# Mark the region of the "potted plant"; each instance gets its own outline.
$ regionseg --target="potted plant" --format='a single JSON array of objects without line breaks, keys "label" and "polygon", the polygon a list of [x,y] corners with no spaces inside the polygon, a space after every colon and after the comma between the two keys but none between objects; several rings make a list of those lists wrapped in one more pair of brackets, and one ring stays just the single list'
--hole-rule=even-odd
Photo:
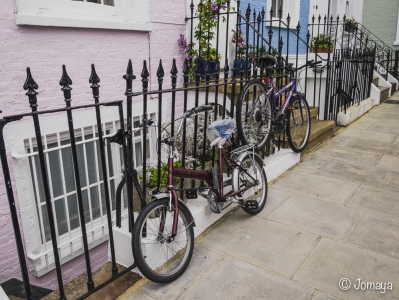
[{"label": "potted plant", "polygon": [[236,44],[237,53],[236,54],[236,63],[235,68],[240,70],[242,66],[245,72],[247,70],[247,66],[246,51],[247,47],[245,43],[241,28],[238,28],[238,33],[234,30],[231,31],[233,32],[232,39],[232,43]]},{"label": "potted plant", "polygon": [[358,28],[359,22],[358,22],[352,17],[353,18],[349,18],[345,19],[344,26],[344,30],[347,32],[353,32],[357,30]]},{"label": "potted plant", "polygon": [[322,34],[320,34],[312,38],[311,48],[312,48],[314,52],[319,53],[324,53],[333,52],[334,48],[333,47],[335,40],[333,39],[329,36]]},{"label": "potted plant", "polygon": [[[200,60],[202,68],[202,76],[205,77],[205,72],[207,63],[210,62],[210,73],[214,74],[216,63],[220,58],[220,54],[216,53],[216,49],[211,45],[215,35],[214,29],[218,26],[219,11],[227,9],[227,0],[200,0],[196,16],[199,22],[195,28],[194,36],[199,45],[199,50],[194,48],[195,43],[188,43],[184,37],[184,35],[180,35],[178,42],[181,48],[185,53],[185,66],[187,66],[189,70],[189,79],[190,81],[195,79],[195,69],[198,59]],[[225,22],[225,16],[220,17]]]},{"label": "potted plant", "polygon": [[208,63],[209,65],[209,71],[211,75],[211,78],[214,78],[216,66],[218,61],[221,57],[219,53],[217,53],[216,48],[211,47],[209,43],[202,41],[200,42],[200,46],[201,44],[199,57],[201,64],[201,74],[202,78],[206,78],[206,70]]}]

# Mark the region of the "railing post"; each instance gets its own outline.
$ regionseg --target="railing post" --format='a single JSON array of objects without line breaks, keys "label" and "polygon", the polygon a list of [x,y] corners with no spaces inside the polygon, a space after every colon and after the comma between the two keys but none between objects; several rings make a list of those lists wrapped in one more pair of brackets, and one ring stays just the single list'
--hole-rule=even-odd
[{"label": "railing post", "polygon": [[[5,146],[4,135],[4,128],[8,121],[0,118],[0,154],[1,162],[4,178],[7,195],[10,211],[11,218],[16,242],[17,252],[20,265],[26,299],[31,300],[33,299],[31,290],[29,277],[22,238],[21,233],[21,229],[19,225],[18,216],[14,197],[14,193],[12,188],[10,172],[8,165],[7,155]],[[36,84],[32,79],[34,85],[38,88]],[[37,92],[33,90],[33,92],[37,94]]]},{"label": "railing post", "polygon": [[[164,71],[161,58],[159,64],[157,71],[158,85],[158,90],[160,91],[158,94],[158,123],[157,132],[158,138],[157,136],[158,142],[161,138],[162,120],[162,103],[163,99],[162,89],[163,83]],[[157,179],[157,192],[160,193],[161,175],[161,154],[160,156],[161,150],[161,143],[159,142],[157,144],[158,148],[157,150],[158,154]],[[187,88],[188,84],[189,69],[188,64],[192,62],[185,61],[184,66],[184,87]],[[187,91],[184,92],[184,111],[188,110],[187,109]],[[184,167],[185,155],[185,139],[183,139],[183,151],[182,156],[183,154],[182,161]],[[184,126],[183,131],[183,136],[185,136],[185,132],[186,128]],[[182,181],[183,184],[183,178]]]},{"label": "railing post", "polygon": [[60,263],[59,253],[57,243],[57,238],[55,228],[54,216],[51,198],[47,169],[45,160],[45,156],[43,147],[43,143],[38,114],[37,109],[37,94],[36,89],[38,89],[38,86],[31,76],[30,68],[27,68],[27,77],[26,81],[24,85],[24,89],[29,91],[25,94],[28,96],[32,113],[37,144],[38,154],[40,164],[42,180],[43,180],[43,187],[49,222],[52,246],[53,250],[55,264],[60,296],[60,300],[66,299],[64,291],[61,268]]},{"label": "railing post", "polygon": [[[107,172],[107,166],[106,162],[103,132],[102,125],[100,107],[96,105],[95,109],[97,125],[98,138],[99,142],[100,156],[102,168],[103,183],[104,185],[105,201],[107,213],[107,219],[109,235],[109,241],[111,257],[112,269],[112,276],[116,276],[118,272],[118,269],[116,265],[115,250],[113,235],[112,224],[112,213],[111,202],[109,194],[109,186]],[[95,71],[94,65],[92,65],[92,73],[88,83],[92,83],[91,87],[93,96],[95,104],[99,104],[99,84],[100,80]]]},{"label": "railing post", "polygon": [[[147,108],[147,104],[148,94],[147,96],[149,77],[149,72],[147,68],[147,63],[145,59],[143,62],[143,67],[141,75],[142,79],[143,103],[143,125],[148,119]],[[142,155],[143,171],[143,185],[142,187],[144,196],[144,198],[147,193],[146,188],[147,190],[147,180],[146,176],[147,166],[147,160],[146,162],[147,155],[146,151],[147,151],[146,143],[147,135],[147,131],[145,127],[142,132],[142,143],[143,151]],[[172,136],[173,134],[174,125],[172,122]],[[172,102],[174,102],[174,98],[172,95]],[[172,107],[172,114],[174,113],[174,109]],[[172,105],[174,108],[174,103]]]},{"label": "railing post", "polygon": [[[124,124],[120,123],[120,130],[122,131],[122,135],[126,138],[126,144],[124,139],[122,143],[124,157],[125,169],[125,173],[127,193],[128,213],[128,217],[129,231],[132,232],[134,224],[134,217],[133,210],[134,212],[133,185],[133,176],[137,176],[137,174],[133,174],[134,167],[133,160],[133,138],[132,125],[133,121],[132,114],[132,101],[133,93],[132,88],[133,80],[137,78],[133,73],[133,68],[131,60],[129,59],[127,68],[126,73],[123,77],[126,82],[126,88],[125,95],[127,99],[127,103],[126,108],[127,112],[126,123],[126,135],[124,129]],[[146,205],[145,200],[145,195],[139,194],[142,208]]]},{"label": "railing post", "polygon": [[75,131],[73,123],[73,119],[71,107],[71,89],[72,81],[68,75],[66,71],[65,65],[62,66],[63,71],[61,79],[59,83],[62,87],[61,89],[63,92],[67,110],[67,116],[70,139],[72,154],[73,165],[75,182],[76,190],[79,212],[79,216],[82,235],[83,244],[84,252],[87,274],[87,284],[88,290],[94,289],[94,283],[92,279],[92,275],[91,268],[86,229],[86,223],[84,215],[83,197],[82,196],[81,185],[79,171],[79,165],[78,161],[76,144],[74,132]]}]

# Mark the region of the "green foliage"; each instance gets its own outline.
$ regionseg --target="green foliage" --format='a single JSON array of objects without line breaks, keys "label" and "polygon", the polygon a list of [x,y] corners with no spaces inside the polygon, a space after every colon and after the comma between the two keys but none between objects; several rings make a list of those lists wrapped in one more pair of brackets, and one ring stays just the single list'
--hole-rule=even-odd
[{"label": "green foliage", "polygon": [[[151,168],[146,171],[150,174],[149,175],[147,179],[147,188],[152,189],[157,187],[158,174],[158,170],[155,166],[155,168]],[[166,164],[162,164],[160,170],[160,175],[161,173],[160,180],[160,186],[163,187],[167,185],[168,175],[168,165]],[[173,167],[182,167],[182,163],[181,161],[178,161],[174,162]],[[173,179],[173,184],[177,184],[179,181],[179,179],[175,177]]]},{"label": "green foliage", "polygon": [[352,17],[353,18],[349,18],[345,19],[345,23],[344,23],[347,28],[352,29],[357,29],[359,24],[359,22],[358,22]]},{"label": "green foliage", "polygon": [[335,42],[336,41],[329,36],[323,34],[319,34],[319,35],[312,38],[311,47],[311,48],[324,49],[332,49]]}]

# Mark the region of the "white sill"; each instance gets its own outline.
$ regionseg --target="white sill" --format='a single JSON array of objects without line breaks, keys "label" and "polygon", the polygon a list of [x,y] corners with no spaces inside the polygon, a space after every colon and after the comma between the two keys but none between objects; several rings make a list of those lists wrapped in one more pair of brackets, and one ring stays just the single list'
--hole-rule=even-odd
[{"label": "white sill", "polygon": [[122,30],[147,31],[152,31],[152,24],[148,22],[138,23],[140,22],[127,22],[120,18],[116,18],[113,20],[89,19],[64,18],[39,15],[23,14],[15,14],[15,21],[17,25],[29,25],[44,26],[67,27],[88,28],[105,29]]},{"label": "white sill", "polygon": [[395,41],[394,40],[393,45],[398,46],[399,45],[399,41]]}]

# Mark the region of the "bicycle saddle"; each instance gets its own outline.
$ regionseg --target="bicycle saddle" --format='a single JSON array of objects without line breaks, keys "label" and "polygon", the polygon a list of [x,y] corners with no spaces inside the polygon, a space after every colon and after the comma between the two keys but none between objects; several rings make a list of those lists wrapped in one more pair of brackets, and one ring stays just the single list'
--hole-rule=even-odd
[{"label": "bicycle saddle", "polygon": [[274,66],[277,62],[276,58],[270,55],[265,55],[260,57],[261,63],[263,63],[265,67],[270,67]]},{"label": "bicycle saddle", "polygon": [[225,119],[223,120],[219,120],[212,122],[209,126],[207,130],[207,136],[210,141],[212,146],[216,144],[223,145],[227,139],[229,139],[232,133],[235,128],[236,124],[235,120],[231,119]]}]

